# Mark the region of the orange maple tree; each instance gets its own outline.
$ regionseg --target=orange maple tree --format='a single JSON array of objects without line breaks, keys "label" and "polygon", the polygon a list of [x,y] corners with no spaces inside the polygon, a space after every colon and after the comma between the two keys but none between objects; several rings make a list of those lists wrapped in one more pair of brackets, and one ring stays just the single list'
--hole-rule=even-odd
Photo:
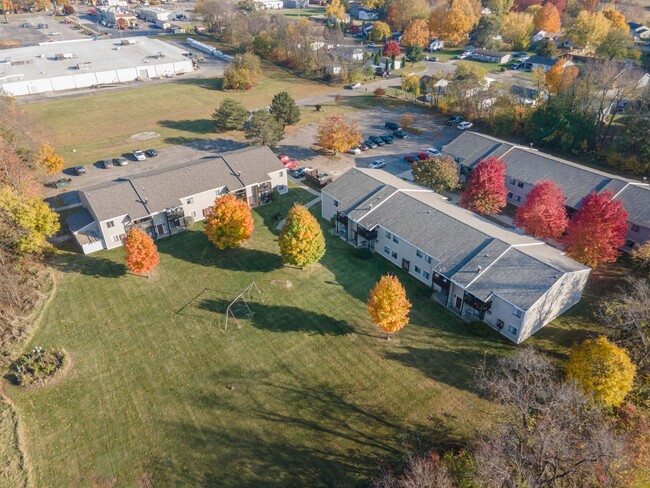
[{"label": "orange maple tree", "polygon": [[422,47],[426,46],[429,42],[429,27],[427,21],[422,19],[414,19],[406,26],[402,39],[402,46],[411,46],[418,45]]},{"label": "orange maple tree", "polygon": [[603,9],[602,14],[608,19],[610,23],[612,28],[617,29],[623,29],[627,30],[628,28],[624,14],[612,9]]},{"label": "orange maple tree", "polygon": [[331,116],[321,121],[318,128],[317,140],[319,145],[324,148],[339,152],[344,152],[355,146],[362,140],[361,133],[359,132],[357,122],[353,121],[351,124],[347,124],[342,116]]},{"label": "orange maple tree", "polygon": [[144,231],[136,227],[132,227],[128,232],[124,242],[124,246],[126,254],[125,261],[128,268],[134,273],[140,275],[147,274],[148,277],[150,272],[159,264],[159,257],[156,246],[152,238]]},{"label": "orange maple tree", "polygon": [[560,59],[545,75],[545,80],[549,90],[551,93],[556,94],[564,92],[568,88],[569,88],[580,72],[576,66],[566,66],[567,60],[565,59]]},{"label": "orange maple tree", "polygon": [[543,30],[547,32],[560,32],[561,24],[560,14],[556,6],[551,3],[547,2],[542,7],[535,16],[534,23],[536,31]]},{"label": "orange maple tree", "polygon": [[373,323],[386,332],[388,340],[391,334],[393,334],[405,326],[409,320],[408,315],[412,305],[406,296],[406,291],[397,277],[393,275],[384,275],[371,291],[369,299],[367,303],[367,308]]},{"label": "orange maple tree", "polygon": [[250,208],[247,203],[231,194],[228,194],[222,197],[217,198],[206,220],[205,233],[210,241],[221,250],[238,247],[242,241],[249,239],[254,228],[254,224],[252,214]]}]

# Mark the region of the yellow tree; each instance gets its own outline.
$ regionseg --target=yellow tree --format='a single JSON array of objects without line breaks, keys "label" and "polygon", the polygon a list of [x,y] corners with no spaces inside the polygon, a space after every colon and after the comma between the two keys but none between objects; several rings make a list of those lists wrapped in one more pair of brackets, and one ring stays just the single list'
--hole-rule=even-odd
[{"label": "yellow tree", "polygon": [[417,45],[423,47],[428,45],[430,37],[428,23],[422,19],[413,19],[408,25],[404,31],[401,44],[407,47]]},{"label": "yellow tree", "polygon": [[628,27],[625,16],[621,13],[615,10],[611,9],[605,9],[601,11],[604,17],[610,22],[611,28],[616,29],[624,29],[627,31]]},{"label": "yellow tree", "polygon": [[343,152],[347,151],[359,143],[363,139],[359,131],[357,122],[353,121],[351,124],[347,124],[344,120],[342,116],[330,116],[321,121],[318,128],[317,143],[324,148],[339,152]]},{"label": "yellow tree", "polygon": [[453,0],[451,3],[451,8],[456,7],[461,10],[467,19],[470,25],[470,29],[474,28],[478,23],[480,19],[481,15],[482,5],[480,1],[476,0]]},{"label": "yellow tree", "polygon": [[466,38],[472,27],[471,22],[461,6],[455,4],[450,8],[443,6],[436,7],[432,10],[429,17],[429,24],[430,34],[435,37],[440,38],[450,44],[458,44]]},{"label": "yellow tree", "polygon": [[567,377],[572,380],[599,404],[606,408],[619,406],[632,388],[636,371],[635,367],[625,350],[609,342],[604,336],[594,339],[587,339],[580,345],[572,350],[566,367]]},{"label": "yellow tree", "polygon": [[524,50],[529,47],[534,28],[533,17],[529,14],[521,12],[510,12],[504,17],[502,31],[503,40],[513,45],[513,49],[520,50]]},{"label": "yellow tree", "polygon": [[325,241],[320,224],[304,205],[295,204],[288,213],[280,234],[278,241],[280,252],[284,260],[288,264],[304,268],[321,259],[325,252]]},{"label": "yellow tree", "polygon": [[254,228],[254,223],[250,208],[245,201],[237,198],[233,194],[228,194],[221,197],[217,198],[207,217],[204,231],[209,240],[218,248],[222,250],[232,248],[239,247],[242,241],[249,239]]},{"label": "yellow tree", "polygon": [[415,75],[408,76],[404,75],[401,80],[401,85],[402,89],[406,94],[411,93],[415,100],[420,94],[420,85],[419,78]]},{"label": "yellow tree", "polygon": [[55,152],[53,147],[48,144],[42,144],[39,151],[36,156],[37,164],[45,170],[47,174],[55,174],[61,172],[64,167],[64,161],[63,157]]},{"label": "yellow tree", "polygon": [[325,9],[326,17],[330,18],[334,18],[340,21],[344,19],[345,13],[345,9],[344,5],[342,5],[340,0],[332,0],[330,3],[326,4]]},{"label": "yellow tree", "polygon": [[405,326],[409,320],[408,315],[412,305],[406,296],[406,292],[404,288],[397,277],[393,275],[384,275],[371,291],[369,299],[367,303],[367,309],[374,324],[386,332],[388,340],[391,334],[393,334]]},{"label": "yellow tree", "polygon": [[567,31],[567,37],[576,45],[584,48],[589,51],[594,51],[603,41],[607,35],[611,27],[610,21],[605,16],[602,12],[592,13],[582,10]]},{"label": "yellow tree", "polygon": [[535,30],[538,31],[543,30],[547,32],[559,32],[561,27],[561,21],[558,9],[552,3],[548,2],[535,14],[534,22]]},{"label": "yellow tree", "polygon": [[378,21],[373,24],[369,37],[371,40],[384,41],[390,37],[391,37],[392,33],[391,29],[389,25],[380,21]]},{"label": "yellow tree", "polygon": [[550,93],[556,94],[564,92],[573,82],[577,78],[579,71],[576,66],[566,66],[566,59],[561,59],[548,71],[545,74],[545,81]]}]

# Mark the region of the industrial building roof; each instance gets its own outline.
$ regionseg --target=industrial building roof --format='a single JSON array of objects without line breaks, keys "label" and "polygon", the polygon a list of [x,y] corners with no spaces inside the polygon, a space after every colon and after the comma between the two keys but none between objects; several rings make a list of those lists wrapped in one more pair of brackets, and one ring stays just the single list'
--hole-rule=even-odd
[{"label": "industrial building roof", "polygon": [[[79,63],[91,63],[87,69],[93,72],[114,70],[150,64],[154,65],[189,60],[182,54],[186,51],[160,40],[138,37],[134,45],[122,45],[119,39],[96,40],[86,39],[43,43],[37,46],[33,46],[2,50],[0,54],[0,83],[5,82],[42,79],[83,73],[87,70],[77,70]],[[68,56],[63,59],[57,59],[57,54]],[[161,52],[165,57],[158,57]]]},{"label": "industrial building roof", "polygon": [[567,257],[561,252],[538,240],[501,227],[449,202],[442,196],[426,188],[402,180],[381,170],[356,169],[348,171],[322,191],[339,202],[337,209],[362,226],[370,230],[378,226],[395,234],[429,255],[436,260],[435,269],[462,286],[481,300],[486,300],[493,293],[524,310],[528,309],[566,273],[590,269]]}]

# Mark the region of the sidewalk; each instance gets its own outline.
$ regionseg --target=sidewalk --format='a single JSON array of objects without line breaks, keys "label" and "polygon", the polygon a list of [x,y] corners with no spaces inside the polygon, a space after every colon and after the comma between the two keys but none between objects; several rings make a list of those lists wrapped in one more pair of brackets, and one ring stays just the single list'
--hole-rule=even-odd
[{"label": "sidewalk", "polygon": [[[321,193],[309,187],[300,181],[292,177],[288,177],[288,180],[295,184],[297,186],[307,191],[317,197],[307,202],[304,206],[307,208],[309,208],[316,204],[320,202],[321,198]],[[276,226],[276,230],[281,230],[284,226],[286,218],[280,221]]]}]

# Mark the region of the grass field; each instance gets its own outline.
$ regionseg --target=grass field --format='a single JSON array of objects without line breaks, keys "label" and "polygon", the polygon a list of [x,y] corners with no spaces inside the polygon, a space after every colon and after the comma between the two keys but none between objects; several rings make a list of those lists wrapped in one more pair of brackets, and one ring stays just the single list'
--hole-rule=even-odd
[{"label": "grass field", "polygon": [[[379,257],[369,257],[327,234],[328,251],[321,262],[303,271],[283,266],[277,251],[276,218],[283,215],[294,201],[306,202],[313,196],[295,187],[287,195],[256,212],[254,237],[241,249],[219,253],[198,228],[157,242],[162,261],[151,280],[125,273],[121,248],[86,257],[63,253],[54,261],[59,274],[57,294],[43,315],[41,324],[28,346],[64,348],[72,357],[73,369],[56,386],[33,393],[9,386],[8,393],[17,406],[25,436],[24,441],[36,487],[92,487],[115,481],[115,487],[147,486],[143,480],[153,479],[156,487],[323,486],[366,486],[378,464],[398,459],[411,432],[439,446],[449,446],[487,427],[497,408],[478,397],[470,384],[475,364],[510,352],[515,348],[482,324],[467,324],[431,301],[429,290]],[[389,342],[369,323],[365,303],[370,287],[386,272],[399,274],[414,305],[410,323]],[[584,325],[579,308],[540,333],[532,343],[558,354],[566,354],[566,345],[580,338]],[[232,324],[224,331],[224,310],[239,291],[255,280],[264,296],[251,298],[252,317],[243,316],[241,329]]]}]

